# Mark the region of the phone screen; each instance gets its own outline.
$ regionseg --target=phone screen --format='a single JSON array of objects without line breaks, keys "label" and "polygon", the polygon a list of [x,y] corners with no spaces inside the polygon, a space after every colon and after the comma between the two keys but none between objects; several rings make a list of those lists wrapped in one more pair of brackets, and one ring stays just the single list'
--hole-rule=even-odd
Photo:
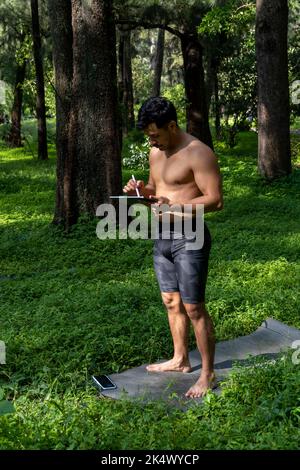
[{"label": "phone screen", "polygon": [[110,380],[108,376],[104,375],[99,375],[97,376],[92,376],[93,379],[95,383],[103,389],[108,389],[112,388],[113,389],[117,388],[115,384]]}]

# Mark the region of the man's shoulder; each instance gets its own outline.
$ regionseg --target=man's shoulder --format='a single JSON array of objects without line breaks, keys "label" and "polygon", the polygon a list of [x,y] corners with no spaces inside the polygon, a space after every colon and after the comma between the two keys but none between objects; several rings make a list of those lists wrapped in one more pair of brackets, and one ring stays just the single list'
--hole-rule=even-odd
[{"label": "man's shoulder", "polygon": [[161,150],[160,152],[159,148],[155,147],[151,147],[149,154],[149,158],[151,158],[161,154]]},{"label": "man's shoulder", "polygon": [[210,147],[203,142],[197,138],[193,136],[190,136],[190,141],[188,145],[189,149],[194,152],[200,152],[206,154],[214,154],[214,153]]},{"label": "man's shoulder", "polygon": [[149,156],[149,165],[153,165],[157,160],[157,158],[161,152],[160,151],[158,148],[153,147],[150,149]]},{"label": "man's shoulder", "polygon": [[196,138],[192,138],[188,146],[188,150],[190,161],[196,163],[196,164],[213,162],[217,161],[217,158],[215,154],[211,148],[207,145],[198,139]]}]

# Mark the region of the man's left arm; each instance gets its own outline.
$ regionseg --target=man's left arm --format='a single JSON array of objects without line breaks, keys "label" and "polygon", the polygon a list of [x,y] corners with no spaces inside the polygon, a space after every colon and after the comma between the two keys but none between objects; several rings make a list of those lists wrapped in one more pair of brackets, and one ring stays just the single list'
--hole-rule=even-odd
[{"label": "man's left arm", "polygon": [[195,213],[197,204],[204,204],[204,212],[209,212],[221,210],[223,206],[222,180],[219,167],[216,156],[210,148],[206,147],[204,152],[202,152],[200,156],[198,152],[193,153],[190,158],[191,168],[194,174],[195,182],[202,194],[202,195],[192,199],[183,201],[172,201],[172,204],[192,204],[192,212]]},{"label": "man's left arm", "polygon": [[170,209],[162,212],[180,215],[184,212],[187,215],[197,215],[197,205],[202,204],[204,205],[204,212],[211,212],[221,210],[223,206],[222,180],[219,167],[216,156],[210,148],[206,146],[201,149],[197,146],[190,155],[189,160],[194,176],[194,180],[202,195],[188,200],[170,200],[162,196],[158,196],[158,203],[154,205],[152,209],[155,214],[161,204],[166,204]]}]

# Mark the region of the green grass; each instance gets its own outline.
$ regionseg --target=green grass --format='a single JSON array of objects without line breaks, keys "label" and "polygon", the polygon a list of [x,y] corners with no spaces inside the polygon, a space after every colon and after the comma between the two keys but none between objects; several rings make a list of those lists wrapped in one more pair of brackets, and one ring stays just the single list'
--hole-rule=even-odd
[{"label": "green grass", "polygon": [[[0,400],[13,400],[15,412],[0,417],[0,449],[296,449],[299,445],[299,400],[300,370],[288,354],[275,362],[255,361],[250,369],[237,370],[223,388],[222,396],[208,395],[204,405],[183,412],[164,403],[135,403],[99,399],[89,377],[95,372],[112,373],[170,356],[172,345],[167,320],[152,265],[152,240],[116,240],[100,241],[95,234],[96,221],[88,222],[83,220],[66,236],[51,224],[55,200],[55,151],[53,142],[49,144],[50,161],[40,162],[32,156],[35,152],[34,122],[30,122],[25,128],[31,137],[32,153],[28,148],[9,150],[2,144],[0,149],[1,169],[0,181],[1,201],[0,231],[1,253],[0,287],[1,291],[0,322],[0,340],[5,341],[7,352],[6,365],[0,365]],[[224,180],[225,206],[223,212],[207,214],[206,219],[213,236],[213,245],[207,289],[207,305],[215,323],[217,340],[225,340],[253,332],[265,319],[270,316],[300,329],[299,306],[300,261],[298,256],[300,243],[300,213],[299,194],[300,170],[296,168],[291,176],[273,184],[266,184],[258,175],[256,169],[256,133],[240,133],[238,147],[230,151],[217,147]],[[146,179],[147,173],[136,170],[135,177]],[[131,170],[123,174],[124,182],[131,176]],[[195,340],[191,334],[190,347],[195,348]]]},{"label": "green grass", "polygon": [[292,121],[291,125],[291,129],[299,129],[300,127],[300,116],[295,116]]}]

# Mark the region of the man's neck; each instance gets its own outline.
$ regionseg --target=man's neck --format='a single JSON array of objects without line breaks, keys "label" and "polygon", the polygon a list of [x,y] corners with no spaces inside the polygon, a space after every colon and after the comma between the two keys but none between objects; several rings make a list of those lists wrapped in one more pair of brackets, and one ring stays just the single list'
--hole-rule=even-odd
[{"label": "man's neck", "polygon": [[175,134],[171,144],[167,150],[165,151],[167,157],[171,156],[177,152],[183,145],[185,142],[185,134],[182,130],[178,128],[178,130],[176,134]]}]

